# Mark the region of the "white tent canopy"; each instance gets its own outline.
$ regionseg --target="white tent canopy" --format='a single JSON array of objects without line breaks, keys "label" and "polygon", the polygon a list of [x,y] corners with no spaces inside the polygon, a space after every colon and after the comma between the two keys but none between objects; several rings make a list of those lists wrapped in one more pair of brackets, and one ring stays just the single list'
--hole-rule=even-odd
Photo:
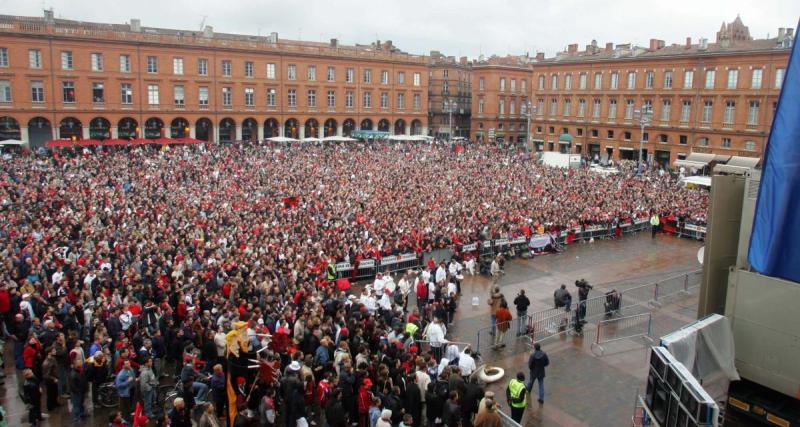
[{"label": "white tent canopy", "polygon": [[279,137],[275,137],[267,138],[268,141],[275,142],[297,142],[300,140],[292,138],[284,137],[277,136]]},{"label": "white tent canopy", "polygon": [[302,138],[302,142],[318,142],[322,141],[318,138],[312,137]]},{"label": "white tent canopy", "polygon": [[353,142],[357,141],[356,139],[348,137],[340,136],[328,136],[330,137],[325,137],[320,141],[327,142]]},{"label": "white tent canopy", "polygon": [[707,176],[689,176],[681,179],[681,183],[684,185],[689,184],[693,184],[698,186],[702,186],[710,188],[711,186],[711,177]]},{"label": "white tent canopy", "polygon": [[0,145],[7,146],[5,145],[12,146],[10,145],[16,146],[20,146],[25,144],[24,142],[19,140],[13,139],[10,139],[6,140],[0,141]]}]

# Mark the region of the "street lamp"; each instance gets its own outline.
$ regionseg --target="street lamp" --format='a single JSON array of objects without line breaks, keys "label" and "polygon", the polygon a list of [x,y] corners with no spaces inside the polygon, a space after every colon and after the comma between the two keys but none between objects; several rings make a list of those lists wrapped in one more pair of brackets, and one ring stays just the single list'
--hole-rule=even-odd
[{"label": "street lamp", "polygon": [[526,133],[527,143],[526,147],[529,151],[533,145],[532,141],[531,128],[530,126],[533,113],[535,112],[537,107],[533,105],[531,101],[528,101],[526,105],[527,105],[527,124]]},{"label": "street lamp", "polygon": [[652,117],[652,108],[650,105],[644,104],[641,109],[634,109],[634,118],[639,121],[640,127],[640,138],[639,151],[637,163],[637,175],[642,173],[641,165],[642,161],[644,138],[644,131],[645,127],[650,121]]},{"label": "street lamp", "polygon": [[443,106],[446,112],[447,111],[449,116],[448,129],[448,141],[452,141],[453,136],[452,135],[452,113],[455,106],[455,101],[445,99],[443,102]]}]

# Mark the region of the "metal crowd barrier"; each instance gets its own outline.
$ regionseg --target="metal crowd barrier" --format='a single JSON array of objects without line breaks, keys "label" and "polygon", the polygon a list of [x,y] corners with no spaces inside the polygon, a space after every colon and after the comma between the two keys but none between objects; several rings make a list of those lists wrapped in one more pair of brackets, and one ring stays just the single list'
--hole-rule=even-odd
[{"label": "metal crowd barrier", "polygon": [[360,261],[357,265],[357,267],[345,262],[336,264],[337,272],[337,278],[345,278],[358,280],[374,277],[378,273],[395,273],[419,268],[422,265],[421,260],[415,253],[410,253],[387,257],[379,261],[368,259]]},{"label": "metal crowd barrier", "polygon": [[[504,427],[521,427],[521,424],[520,424],[515,421],[507,414],[500,410],[497,410],[500,416],[501,420],[501,426]],[[496,401],[497,403],[501,403],[501,401],[497,400]],[[531,398],[529,395],[528,399],[530,400]]]},{"label": "metal crowd barrier", "polygon": [[699,240],[702,240],[706,237],[707,227],[703,226],[696,225],[691,223],[686,223],[682,227],[677,228],[677,235],[680,237],[684,237],[691,238]]},{"label": "metal crowd barrier", "polygon": [[590,348],[592,352],[599,351],[598,355],[602,355],[606,349],[602,344],[634,338],[641,337],[652,343],[653,339],[651,338],[652,330],[652,312],[645,313],[599,321],[596,324],[596,339],[591,343]]}]

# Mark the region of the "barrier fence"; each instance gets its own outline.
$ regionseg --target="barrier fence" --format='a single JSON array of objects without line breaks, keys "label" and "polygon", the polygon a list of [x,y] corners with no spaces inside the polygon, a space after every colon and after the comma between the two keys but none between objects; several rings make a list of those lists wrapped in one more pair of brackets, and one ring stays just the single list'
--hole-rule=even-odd
[{"label": "barrier fence", "polygon": [[596,338],[591,344],[590,349],[597,354],[602,355],[605,350],[604,344],[639,337],[641,337],[652,342],[652,313],[649,312],[645,313],[621,317],[605,320],[601,320],[596,323]]},{"label": "barrier fence", "polygon": [[515,421],[507,414],[501,410],[496,411],[499,413],[501,420],[501,426],[506,427],[521,427],[521,424],[520,424]]},{"label": "barrier fence", "polygon": [[578,319],[583,323],[604,318],[617,318],[624,314],[631,316],[636,315],[649,314],[649,306],[657,306],[670,297],[688,293],[699,286],[702,279],[702,269],[668,277],[654,282],[617,290],[617,304],[605,294],[593,296],[582,302],[573,301],[569,311],[564,308],[551,308],[532,313],[512,320],[509,330],[498,339],[494,326],[487,326],[477,330],[473,347],[481,353],[497,345],[509,345],[521,340],[531,343],[545,340],[564,333],[579,333],[583,329],[577,325]]},{"label": "barrier fence", "polygon": [[[649,219],[637,219],[632,222],[621,223],[617,227],[610,224],[578,227],[555,234],[537,234],[528,238],[524,236],[481,241],[421,253],[408,253],[386,257],[379,260],[371,259],[361,260],[354,265],[346,262],[337,263],[337,278],[347,278],[357,280],[373,278],[377,274],[397,273],[421,268],[432,258],[437,261],[448,260],[456,253],[468,256],[488,259],[502,253],[517,256],[531,251],[536,252],[542,251],[550,245],[563,246],[577,242],[618,237],[649,229]],[[707,227],[688,223],[679,223],[674,232],[675,236],[696,239],[704,239]]]}]

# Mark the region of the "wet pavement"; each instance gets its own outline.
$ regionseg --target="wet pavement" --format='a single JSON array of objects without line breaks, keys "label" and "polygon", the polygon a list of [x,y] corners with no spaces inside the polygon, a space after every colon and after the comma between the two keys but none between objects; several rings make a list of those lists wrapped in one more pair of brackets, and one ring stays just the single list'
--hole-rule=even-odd
[{"label": "wet pavement", "polygon": [[[647,373],[647,346],[641,337],[607,344],[603,356],[593,355],[590,345],[595,336],[591,321],[586,327],[582,337],[563,334],[544,342],[543,347],[551,361],[545,381],[546,397],[544,405],[536,403],[536,390],[523,419],[524,426],[623,426],[631,424],[637,390],[642,391]],[[614,288],[622,289],[701,268],[696,259],[699,242],[667,236],[651,239],[648,232],[617,239],[574,244],[561,254],[541,256],[531,260],[512,260],[505,265],[506,275],[500,279],[499,286],[510,303],[520,289],[524,289],[532,303],[528,313],[551,308],[553,291],[561,284],[566,284],[576,300],[578,295],[573,284],[576,279],[584,278],[595,287],[590,297]],[[449,331],[451,341],[475,342],[475,330],[490,325],[489,308],[486,302],[491,283],[490,278],[467,276],[462,285],[462,296],[455,320]],[[653,336],[658,337],[694,320],[696,315],[697,292],[668,300],[653,313]],[[484,359],[491,364],[506,369],[506,378],[488,387],[501,396],[505,396],[505,387],[512,374],[520,370],[527,375],[527,360],[531,350],[527,343],[520,341],[500,351],[484,350]],[[9,342],[5,349],[6,371],[5,385],[0,386],[0,403],[6,410],[9,426],[27,425],[27,412],[18,394],[18,385],[13,365],[12,346]],[[62,399],[62,407],[51,413],[42,426],[74,425],[68,412],[66,400]],[[110,410],[103,408],[93,409],[90,403],[87,409],[90,417],[79,425],[94,426],[107,426]],[[471,304],[476,295],[479,301],[476,307]]]}]

